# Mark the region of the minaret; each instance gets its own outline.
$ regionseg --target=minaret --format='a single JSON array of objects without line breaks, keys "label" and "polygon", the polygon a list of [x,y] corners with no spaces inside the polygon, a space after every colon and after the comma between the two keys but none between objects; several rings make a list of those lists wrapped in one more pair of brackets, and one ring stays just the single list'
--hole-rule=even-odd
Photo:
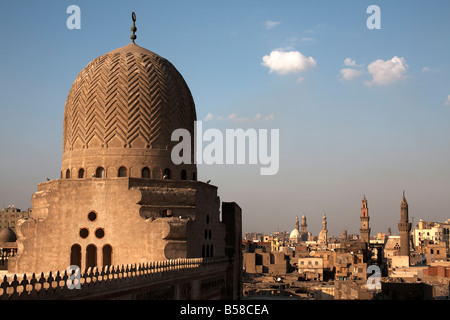
[{"label": "minaret", "polygon": [[319,234],[318,241],[320,243],[327,244],[327,225],[326,216],[324,212],[323,214],[323,220],[322,222],[323,226],[322,230]]},{"label": "minaret", "polygon": [[405,192],[403,192],[403,195],[401,205],[401,218],[399,224],[398,222],[398,227],[400,234],[400,256],[409,256],[410,251],[409,246],[409,235],[411,228],[411,223],[408,222],[408,204],[405,197]]},{"label": "minaret", "polygon": [[361,216],[360,218],[361,222],[360,235],[361,241],[365,242],[369,245],[370,234],[369,221],[370,219],[368,213],[367,198],[366,200],[365,194],[362,201]]},{"label": "minaret", "polygon": [[301,227],[300,236],[301,241],[308,241],[309,239],[309,238],[307,230],[307,226],[306,219],[305,215],[302,215],[301,223]]},{"label": "minaret", "polygon": [[298,215],[296,218],[295,229],[299,230],[299,222]]},{"label": "minaret", "polygon": [[302,215],[301,228],[301,232],[302,236],[303,234],[307,234],[307,226],[306,219],[305,215]]}]

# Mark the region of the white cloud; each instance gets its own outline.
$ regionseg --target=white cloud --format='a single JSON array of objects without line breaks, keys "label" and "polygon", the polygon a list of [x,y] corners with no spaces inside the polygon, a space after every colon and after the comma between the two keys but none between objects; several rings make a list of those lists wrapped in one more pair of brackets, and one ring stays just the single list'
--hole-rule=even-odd
[{"label": "white cloud", "polygon": [[214,115],[213,117],[212,113],[209,113],[205,116],[204,121],[209,121],[214,119]]},{"label": "white cloud", "polygon": [[363,70],[359,69],[357,69],[361,67],[365,64],[357,64],[355,60],[350,58],[346,58],[344,61],[344,65],[353,68],[344,68],[340,70],[341,78],[341,80],[348,81],[353,80],[361,76],[364,72]]},{"label": "white cloud", "polygon": [[421,69],[422,73],[434,73],[439,72],[439,69],[433,68],[425,67]]},{"label": "white cloud", "polygon": [[392,59],[384,61],[380,59],[374,61],[368,65],[368,71],[372,76],[372,81],[365,81],[366,85],[370,86],[375,85],[383,85],[392,83],[400,80],[405,78],[405,74],[409,66],[406,63],[405,59],[402,57],[400,58],[395,55]]},{"label": "white cloud", "polygon": [[270,114],[264,117],[263,116],[263,115],[259,113],[255,116],[254,120],[257,121],[261,120],[262,121],[269,121],[274,119],[274,115],[272,114]]},{"label": "white cloud", "polygon": [[269,21],[271,20],[267,21],[264,24],[264,25],[268,30],[272,29],[281,23],[282,22]]},{"label": "white cloud", "polygon": [[352,67],[361,67],[365,64],[357,64],[355,60],[350,58],[346,58],[344,61],[344,65]]},{"label": "white cloud", "polygon": [[448,95],[447,99],[444,104],[446,106],[450,106],[450,95]]},{"label": "white cloud", "polygon": [[233,113],[229,115],[228,118],[229,119],[236,122],[244,122],[248,120],[249,119],[245,117],[241,117],[239,118],[236,113]]},{"label": "white cloud", "polygon": [[270,54],[263,57],[263,61],[262,65],[270,69],[270,73],[274,72],[279,74],[298,73],[314,67],[317,65],[316,61],[311,57],[306,57],[301,53],[297,51],[289,51],[273,50]]},{"label": "white cloud", "polygon": [[347,58],[344,60],[344,64],[347,66],[356,66],[356,61],[350,58]]},{"label": "white cloud", "polygon": [[306,78],[302,77],[299,77],[297,80],[297,82],[301,82]]},{"label": "white cloud", "polygon": [[355,79],[362,75],[364,73],[362,70],[358,70],[350,68],[345,68],[340,70],[341,76],[343,80],[348,81]]}]

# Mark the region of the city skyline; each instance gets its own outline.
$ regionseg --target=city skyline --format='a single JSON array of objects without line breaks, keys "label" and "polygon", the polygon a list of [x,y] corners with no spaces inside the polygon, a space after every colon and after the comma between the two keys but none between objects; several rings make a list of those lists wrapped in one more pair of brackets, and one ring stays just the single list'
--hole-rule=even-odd
[{"label": "city skyline", "polygon": [[[24,1],[2,3],[0,13],[0,33],[4,41],[0,62],[1,151],[0,204],[4,207],[13,204],[24,210],[31,206],[30,199],[38,183],[59,178],[62,153],[62,131],[64,106],[69,90],[79,71],[94,58],[130,41],[131,12],[136,12],[137,44],[159,54],[173,63],[186,80],[196,104],[197,116],[205,128],[280,129],[280,168],[275,176],[260,176],[260,165],[198,165],[199,180],[217,185],[221,201],[235,200],[243,210],[243,232],[292,231],[296,216],[308,218],[308,231],[316,236],[320,231],[323,211],[327,214],[329,235],[339,236],[345,228],[351,234],[359,234],[361,203],[364,194],[368,201],[371,235],[390,229],[396,235],[403,190],[408,201],[410,219],[442,222],[450,218],[447,202],[450,185],[450,129],[448,125],[450,114],[450,22],[447,18],[450,6],[447,1],[435,1],[431,7],[424,1],[373,1],[320,2],[286,1],[275,3],[267,1],[189,2],[176,1],[149,4],[143,1],[110,5],[105,2],[63,1],[57,3]],[[81,30],[70,30],[65,23],[70,15],[65,11],[71,4],[81,7]],[[381,30],[370,30],[366,24],[369,5],[378,5],[381,10]]]}]

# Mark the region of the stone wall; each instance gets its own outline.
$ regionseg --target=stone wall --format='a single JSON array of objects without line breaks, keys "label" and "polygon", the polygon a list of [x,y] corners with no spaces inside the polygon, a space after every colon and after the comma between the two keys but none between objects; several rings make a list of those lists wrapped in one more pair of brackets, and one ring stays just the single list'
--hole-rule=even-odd
[{"label": "stone wall", "polygon": [[[216,257],[225,257],[225,225],[220,219],[220,201],[217,195],[217,187],[197,181],[184,181],[129,178],[89,178],[85,179],[60,179],[38,184],[38,191],[32,196],[33,219],[21,220],[17,226],[18,246],[17,256],[10,260],[9,272],[14,273],[40,272],[47,269],[62,270],[73,264],[77,264],[83,269],[101,265],[139,263],[179,258]],[[110,248],[107,262],[103,251],[105,247]],[[72,258],[76,252],[79,262],[74,263]],[[97,230],[102,231],[102,237],[97,236]],[[93,258],[88,259],[90,247]],[[89,220],[90,214],[94,215],[95,219]],[[85,235],[80,234],[85,229]]]}]

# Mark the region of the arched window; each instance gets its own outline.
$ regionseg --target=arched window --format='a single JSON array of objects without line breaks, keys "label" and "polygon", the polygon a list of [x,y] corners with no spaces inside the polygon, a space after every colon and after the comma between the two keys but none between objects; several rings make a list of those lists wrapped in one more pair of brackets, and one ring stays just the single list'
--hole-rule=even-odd
[{"label": "arched window", "polygon": [[83,168],[81,168],[80,170],[79,168],[78,174],[78,178],[84,178],[84,172],[85,172]]},{"label": "arched window", "polygon": [[193,172],[193,180],[196,181],[197,179],[197,177],[196,172]]},{"label": "arched window", "polygon": [[204,256],[209,257],[209,252],[210,254],[209,249],[209,244],[207,244],[206,247],[205,251],[207,251],[205,253],[207,254]]},{"label": "arched window", "polygon": [[150,178],[150,169],[148,167],[144,167],[141,172],[141,177],[144,178]]},{"label": "arched window", "polygon": [[103,260],[102,258],[103,266],[109,265],[112,265],[112,247],[109,245],[105,245],[102,250]]},{"label": "arched window", "polygon": [[182,170],[181,173],[181,180],[186,180],[187,179],[187,175],[186,170]]},{"label": "arched window", "polygon": [[168,179],[172,178],[170,176],[170,170],[167,168],[166,168],[163,173],[163,179]]},{"label": "arched window", "polygon": [[66,179],[69,179],[70,177],[70,171],[68,168],[66,171]]},{"label": "arched window", "polygon": [[97,265],[97,248],[95,245],[91,244],[87,246],[86,251],[86,268],[92,267],[96,267]]},{"label": "arched window", "polygon": [[124,167],[120,167],[118,173],[118,177],[126,177],[127,175],[127,169]]},{"label": "arched window", "polygon": [[103,178],[104,176],[105,171],[103,167],[98,167],[96,170],[96,177],[99,178]]},{"label": "arched window", "polygon": [[70,265],[75,265],[81,268],[81,246],[77,244],[75,244],[71,247],[70,260]]}]

